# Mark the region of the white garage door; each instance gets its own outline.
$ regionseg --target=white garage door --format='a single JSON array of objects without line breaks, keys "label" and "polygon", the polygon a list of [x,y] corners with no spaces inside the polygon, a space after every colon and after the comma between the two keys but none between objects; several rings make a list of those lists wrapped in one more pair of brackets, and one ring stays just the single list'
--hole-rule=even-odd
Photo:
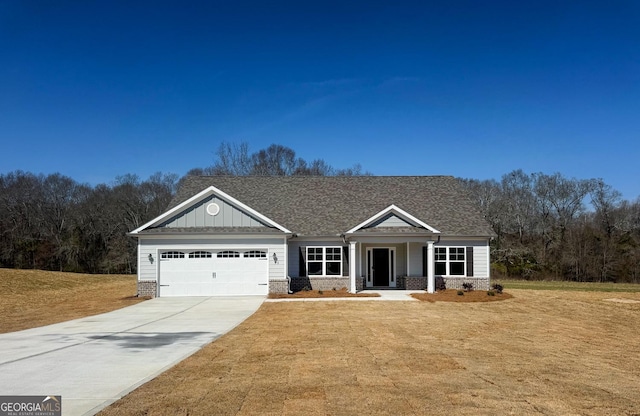
[{"label": "white garage door", "polygon": [[226,296],[249,295],[266,295],[268,291],[268,265],[267,250],[235,250],[195,250],[191,251],[173,250],[160,253],[159,282],[159,296]]}]

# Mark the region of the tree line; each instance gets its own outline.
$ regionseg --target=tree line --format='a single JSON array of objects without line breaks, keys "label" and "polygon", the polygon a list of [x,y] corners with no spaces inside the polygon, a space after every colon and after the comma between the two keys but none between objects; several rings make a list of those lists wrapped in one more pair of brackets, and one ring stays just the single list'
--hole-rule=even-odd
[{"label": "tree line", "polygon": [[491,248],[492,272],[494,276],[521,277],[531,279],[551,278],[564,280],[598,282],[640,282],[640,198],[633,202],[624,200],[619,192],[600,179],[578,179],[565,177],[559,173],[551,174],[537,173],[527,174],[521,170],[516,170],[502,176],[501,180],[488,180],[462,179],[463,183],[476,201],[496,234]]},{"label": "tree line", "polygon": [[[527,173],[517,170],[504,175],[500,180],[461,179],[497,235],[491,244],[492,274],[497,277],[550,278],[583,281],[621,281],[640,282],[640,198],[634,202],[623,200],[620,193],[599,179],[566,178],[560,174]],[[87,185],[57,173],[47,175],[16,171],[0,175],[0,267],[27,268],[94,273],[133,273],[136,269],[136,241],[126,234],[166,211],[182,179],[177,175],[158,172],[145,179],[129,174],[117,177],[111,184]],[[345,169],[336,169],[320,159],[307,161],[297,156],[291,148],[275,144],[252,153],[246,143],[235,144],[221,143],[212,166],[190,170],[189,175],[266,175],[273,176],[316,175],[371,175],[358,165]]]},{"label": "tree line", "polygon": [[[156,173],[144,180],[136,175],[128,174],[118,177],[110,184],[87,185],[57,173],[45,175],[21,171],[0,174],[0,267],[37,269],[94,273],[132,273],[136,271],[136,241],[126,234],[165,212],[180,183],[180,177],[175,174]],[[345,169],[335,169],[320,159],[307,162],[288,147],[275,144],[250,154],[247,143],[231,144],[225,142],[219,146],[213,166],[193,169],[187,174],[197,175],[366,175],[358,165]]]}]

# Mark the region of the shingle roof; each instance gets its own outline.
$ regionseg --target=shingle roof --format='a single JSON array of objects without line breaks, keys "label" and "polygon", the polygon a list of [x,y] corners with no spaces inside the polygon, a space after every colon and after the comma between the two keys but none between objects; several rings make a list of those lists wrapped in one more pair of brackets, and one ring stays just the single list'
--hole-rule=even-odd
[{"label": "shingle roof", "polygon": [[185,178],[169,208],[176,206],[212,185],[298,235],[323,236],[339,235],[372,217],[392,204],[440,231],[442,235],[461,236],[494,236],[492,230],[457,179],[450,176],[334,176],[325,177],[311,176],[277,177],[270,176],[190,176]]}]

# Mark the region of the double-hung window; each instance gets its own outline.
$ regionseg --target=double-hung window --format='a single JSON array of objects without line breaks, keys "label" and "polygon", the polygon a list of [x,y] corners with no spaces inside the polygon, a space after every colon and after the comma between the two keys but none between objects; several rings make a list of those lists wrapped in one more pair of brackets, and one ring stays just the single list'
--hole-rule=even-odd
[{"label": "double-hung window", "polygon": [[434,255],[435,259],[435,267],[434,269],[435,275],[454,276],[465,276],[465,247],[435,247],[435,251]]},{"label": "double-hung window", "polygon": [[307,247],[307,273],[311,276],[342,276],[342,247]]}]

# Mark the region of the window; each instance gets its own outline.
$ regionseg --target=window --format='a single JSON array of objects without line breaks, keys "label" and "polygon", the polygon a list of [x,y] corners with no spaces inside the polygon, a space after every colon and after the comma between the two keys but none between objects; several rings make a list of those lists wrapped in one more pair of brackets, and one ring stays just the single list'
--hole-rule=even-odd
[{"label": "window", "polygon": [[244,253],[244,257],[247,258],[266,258],[267,255],[265,251],[257,251],[251,250],[253,251],[248,251]]},{"label": "window", "polygon": [[189,253],[189,258],[210,258],[212,257],[212,253],[207,251],[197,251]]},{"label": "window", "polygon": [[217,253],[217,258],[236,258],[240,257],[240,253],[237,251],[225,250],[227,251],[222,251]]},{"label": "window", "polygon": [[168,251],[170,252],[165,252],[161,254],[161,258],[164,259],[179,258],[183,258],[185,257],[185,253],[184,252],[174,251]]},{"label": "window", "polygon": [[434,258],[435,262],[434,275],[457,276],[465,276],[465,247],[435,247]]},{"label": "window", "polygon": [[307,247],[307,272],[309,276],[315,275],[318,276],[342,276],[342,247]]},{"label": "window", "polygon": [[465,276],[465,247],[449,247],[449,274],[454,275]]}]

